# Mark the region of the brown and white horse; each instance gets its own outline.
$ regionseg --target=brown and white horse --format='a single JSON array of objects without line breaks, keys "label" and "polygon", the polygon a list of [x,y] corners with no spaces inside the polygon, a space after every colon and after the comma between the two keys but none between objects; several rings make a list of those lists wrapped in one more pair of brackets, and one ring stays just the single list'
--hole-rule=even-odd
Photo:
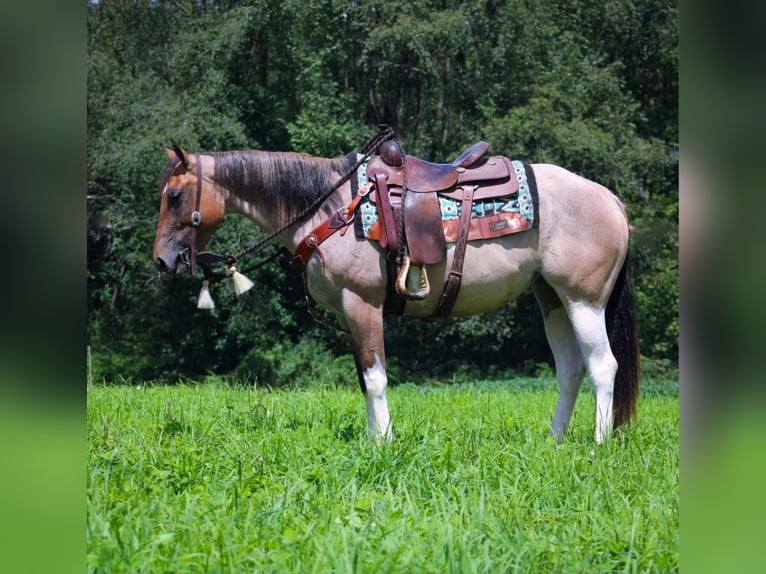
[{"label": "brown and white horse", "polygon": [[[560,393],[549,433],[559,442],[566,433],[585,372],[589,373],[596,397],[595,440],[600,444],[613,428],[630,422],[635,415],[640,375],[635,308],[628,251],[629,225],[623,204],[606,188],[555,165],[532,164],[539,197],[539,227],[489,240],[470,241],[465,256],[461,286],[451,316],[473,315],[496,309],[531,287],[541,308],[548,340],[553,353]],[[162,177],[160,216],[152,257],[165,277],[188,272],[195,253],[207,243],[226,213],[239,213],[251,219],[266,232],[274,232],[349,173],[358,159],[355,153],[332,160],[287,152],[238,151],[190,154],[174,144]],[[305,269],[307,285],[313,299],[337,317],[341,326],[347,330],[367,408],[369,435],[377,438],[393,436],[386,396],[387,381],[383,326],[387,279],[385,255],[377,242],[359,238],[352,232],[332,235],[321,245],[321,254],[311,256]],[[346,181],[309,217],[279,233],[275,239],[292,252],[311,231],[353,200],[350,184]],[[440,295],[436,288],[425,300],[405,302],[404,315],[425,317],[433,313]],[[434,285],[442,284],[450,266],[454,249],[450,244],[446,261],[426,269]]]}]

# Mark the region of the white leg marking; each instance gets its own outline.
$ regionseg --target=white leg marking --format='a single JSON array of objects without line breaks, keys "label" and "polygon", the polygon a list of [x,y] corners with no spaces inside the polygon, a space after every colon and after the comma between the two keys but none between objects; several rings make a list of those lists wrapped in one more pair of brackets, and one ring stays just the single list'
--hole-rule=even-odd
[{"label": "white leg marking", "polygon": [[591,378],[593,382],[596,396],[596,418],[595,439],[598,444],[602,443],[605,437],[611,433],[613,425],[613,397],[614,379],[618,364],[609,350],[607,353],[594,357],[589,361]]},{"label": "white leg marking", "polygon": [[377,354],[375,354],[376,363],[373,366],[364,371],[363,375],[366,389],[365,395],[368,420],[368,433],[370,437],[377,439],[383,438],[390,439],[391,437],[390,416],[386,397],[387,377],[385,369],[381,363]]},{"label": "white leg marking", "polygon": [[545,319],[545,328],[548,340],[554,356],[557,380],[559,385],[559,396],[551,427],[550,434],[557,442],[561,442],[568,428],[585,371],[585,368],[570,321],[563,308],[558,308],[551,311]]},{"label": "white leg marking", "polygon": [[613,424],[613,417],[612,408],[614,380],[617,369],[617,363],[610,349],[607,336],[603,310],[597,311],[589,307],[580,305],[573,308],[571,314],[572,321],[585,362],[593,385],[596,398],[595,429],[595,439],[597,443],[603,442],[604,438],[610,434]]}]

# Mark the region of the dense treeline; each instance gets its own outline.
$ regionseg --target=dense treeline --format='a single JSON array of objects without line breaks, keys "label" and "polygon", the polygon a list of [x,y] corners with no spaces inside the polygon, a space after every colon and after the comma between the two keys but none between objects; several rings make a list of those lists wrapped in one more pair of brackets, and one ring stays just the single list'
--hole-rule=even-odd
[{"label": "dense treeline", "polygon": [[[305,313],[301,281],[288,267],[286,254],[250,274],[258,286],[239,300],[222,287],[216,291],[217,308],[210,312],[195,309],[199,282],[190,278],[161,282],[150,259],[159,201],[158,181],[165,159],[162,149],[173,138],[192,151],[240,149],[293,150],[331,157],[358,149],[383,122],[393,126],[406,151],[436,161],[447,161],[479,138],[491,142],[491,151],[532,162],[553,162],[608,186],[627,204],[634,228],[633,245],[643,354],[655,368],[675,368],[678,352],[677,7],[666,0],[486,0],[409,2],[402,0],[258,0],[236,1],[102,0],[88,4],[88,332],[96,378],[173,380],[215,373],[279,384],[309,379],[325,368],[353,378],[343,336],[317,324]],[[387,336],[393,381],[419,373],[444,377],[459,370],[487,374],[508,369],[533,372],[550,359],[535,299],[525,296],[492,314],[450,322],[393,321]],[[233,252],[249,245],[260,235],[250,221],[228,217],[211,245]]]}]

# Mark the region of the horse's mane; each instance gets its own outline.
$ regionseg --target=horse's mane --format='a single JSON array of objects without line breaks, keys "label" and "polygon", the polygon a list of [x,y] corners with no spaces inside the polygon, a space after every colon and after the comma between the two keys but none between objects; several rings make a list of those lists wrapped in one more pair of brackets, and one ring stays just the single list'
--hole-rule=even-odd
[{"label": "horse's mane", "polygon": [[246,199],[258,193],[264,205],[269,206],[280,221],[284,222],[296,216],[310,205],[314,200],[331,187],[331,175],[344,176],[352,169],[357,157],[354,153],[332,159],[320,158],[292,152],[232,151],[212,153],[215,163],[213,180],[227,189],[236,196]]}]

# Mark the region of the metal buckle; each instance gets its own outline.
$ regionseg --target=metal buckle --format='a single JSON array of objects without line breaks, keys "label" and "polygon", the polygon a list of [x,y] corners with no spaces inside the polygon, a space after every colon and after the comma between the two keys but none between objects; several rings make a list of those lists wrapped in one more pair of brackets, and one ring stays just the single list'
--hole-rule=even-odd
[{"label": "metal buckle", "polygon": [[352,212],[350,218],[348,218],[349,210],[348,206],[344,206],[340,208],[339,208],[337,212],[343,217],[347,225],[348,224],[350,223],[354,220],[355,216],[355,212]]},{"label": "metal buckle", "polygon": [[363,197],[364,197],[369,194],[369,193],[374,186],[373,182],[367,181],[359,187],[359,189],[357,193],[358,196]]},{"label": "metal buckle", "polygon": [[199,211],[193,211],[191,215],[191,225],[195,227],[199,226],[201,222],[201,215]]}]

